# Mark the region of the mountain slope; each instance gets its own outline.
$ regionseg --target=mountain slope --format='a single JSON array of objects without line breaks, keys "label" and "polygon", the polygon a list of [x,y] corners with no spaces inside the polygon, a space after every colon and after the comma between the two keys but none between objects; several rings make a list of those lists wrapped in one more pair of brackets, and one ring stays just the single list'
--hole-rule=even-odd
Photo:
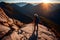
[{"label": "mountain slope", "polygon": [[[31,22],[32,19],[28,16],[20,12],[13,7],[9,5],[11,4],[7,4],[3,2],[0,3],[1,5],[0,6],[5,12],[9,17],[18,19],[19,20],[23,22],[27,23]],[[4,7],[3,8],[3,6],[4,6]],[[19,16],[18,17],[18,15],[19,15]],[[26,21],[27,20],[29,21]]]},{"label": "mountain slope", "polygon": [[[0,19],[0,40],[17,40],[18,39],[18,40],[24,40],[25,39],[25,40],[29,40],[30,36],[32,36],[33,33],[34,32],[34,23],[24,24],[22,22],[18,21],[16,22],[16,18],[14,22],[12,18],[10,18],[5,13],[2,8],[0,8],[0,16],[2,16],[2,18],[0,17],[1,19],[6,19],[6,21],[3,22],[3,20],[2,20],[2,23]],[[56,35],[53,32],[51,32],[51,30],[50,31],[48,30],[49,28],[45,27],[45,26],[41,25],[40,24],[38,25],[39,26],[38,33],[40,33],[38,34],[38,38],[40,40],[44,39],[44,40],[47,39],[47,40],[57,40]],[[18,26],[17,22],[19,23],[20,22],[20,24],[19,24],[20,26]],[[34,35],[36,35],[34,34]],[[44,36],[44,35],[46,35]],[[50,37],[50,36],[52,36]],[[4,16],[3,16],[4,15]],[[7,21],[7,22],[6,21]],[[15,23],[16,23],[16,24]],[[21,23],[22,23],[22,24]],[[18,29],[19,29],[19,30]],[[47,37],[47,38],[46,38]]]}]

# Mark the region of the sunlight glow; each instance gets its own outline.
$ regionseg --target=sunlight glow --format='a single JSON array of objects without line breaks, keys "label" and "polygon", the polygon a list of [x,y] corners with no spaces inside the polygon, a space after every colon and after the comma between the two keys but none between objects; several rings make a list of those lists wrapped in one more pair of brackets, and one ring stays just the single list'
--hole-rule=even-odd
[{"label": "sunlight glow", "polygon": [[52,1],[50,0],[42,0],[42,3],[50,3]]},{"label": "sunlight glow", "polygon": [[41,3],[42,1],[42,5],[41,5],[43,10],[46,12],[49,12],[51,7],[53,6],[50,4],[52,0],[42,0]]},{"label": "sunlight glow", "polygon": [[42,3],[41,8],[42,6],[42,10],[44,11],[44,13],[50,12],[48,11],[52,11],[50,10],[52,6],[50,3]]}]

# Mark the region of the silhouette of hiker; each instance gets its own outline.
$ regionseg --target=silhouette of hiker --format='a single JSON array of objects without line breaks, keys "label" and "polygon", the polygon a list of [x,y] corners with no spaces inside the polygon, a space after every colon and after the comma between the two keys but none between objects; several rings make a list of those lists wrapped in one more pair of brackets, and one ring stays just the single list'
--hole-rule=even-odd
[{"label": "silhouette of hiker", "polygon": [[38,40],[38,30],[39,18],[38,14],[34,14],[34,20],[33,20],[35,24],[34,25],[34,30],[30,38],[28,39],[31,40]]}]

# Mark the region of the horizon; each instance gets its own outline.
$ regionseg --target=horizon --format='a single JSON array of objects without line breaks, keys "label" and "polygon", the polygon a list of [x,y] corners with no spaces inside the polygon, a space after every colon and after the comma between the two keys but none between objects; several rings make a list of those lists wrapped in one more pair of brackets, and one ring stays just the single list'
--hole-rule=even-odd
[{"label": "horizon", "polygon": [[0,0],[0,2],[12,3],[19,3],[23,2],[30,3],[60,3],[60,0]]},{"label": "horizon", "polygon": [[[11,2],[14,3],[26,3],[37,4],[43,3],[44,2]],[[60,2],[48,2],[50,3],[45,3],[43,4],[47,4],[52,3],[52,4],[57,3],[55,4],[60,4]],[[7,3],[11,3],[9,2],[4,2]],[[3,2],[5,1],[0,1]]]}]

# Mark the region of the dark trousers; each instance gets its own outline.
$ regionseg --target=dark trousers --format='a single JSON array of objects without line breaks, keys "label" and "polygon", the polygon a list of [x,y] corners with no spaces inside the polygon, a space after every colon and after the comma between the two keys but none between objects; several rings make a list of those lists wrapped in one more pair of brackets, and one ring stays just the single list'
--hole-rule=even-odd
[{"label": "dark trousers", "polygon": [[36,36],[36,40],[38,40],[38,24],[35,24],[34,27],[34,32]]},{"label": "dark trousers", "polygon": [[36,24],[35,23],[33,32],[30,38],[28,39],[31,40],[38,40],[38,24]]}]

